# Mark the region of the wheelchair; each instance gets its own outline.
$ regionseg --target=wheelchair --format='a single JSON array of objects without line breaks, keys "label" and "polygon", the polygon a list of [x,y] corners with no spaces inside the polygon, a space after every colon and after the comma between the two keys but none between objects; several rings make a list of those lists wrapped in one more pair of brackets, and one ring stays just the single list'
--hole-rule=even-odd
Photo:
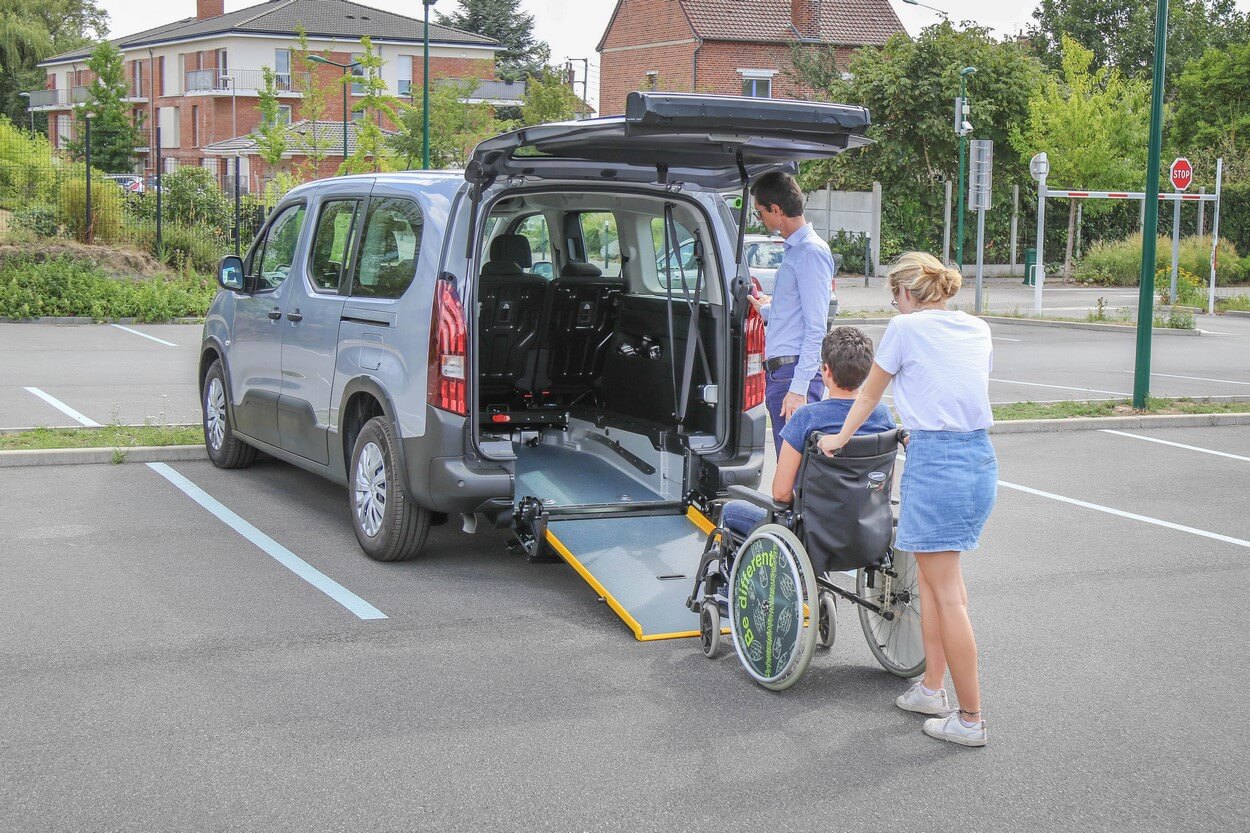
[{"label": "wheelchair", "polygon": [[[830,649],[835,641],[837,599],[854,604],[871,653],[885,670],[904,679],[919,676],[926,668],[920,623],[919,575],[915,555],[893,549],[895,520],[891,490],[898,447],[907,435],[900,429],[879,434],[854,436],[834,457],[826,457],[816,445],[822,434],[809,436],[797,477],[793,505],[785,505],[756,490],[737,485],[729,488],[730,497],[746,500],[768,511],[768,516],[741,541],[721,523],[709,533],[687,606],[699,615],[701,647],[710,659],[719,653],[725,620],[736,653],[747,674],[764,688],[780,691],[798,683],[810,663],[816,648]],[[854,570],[855,590],[846,589],[834,580],[835,574]]]}]

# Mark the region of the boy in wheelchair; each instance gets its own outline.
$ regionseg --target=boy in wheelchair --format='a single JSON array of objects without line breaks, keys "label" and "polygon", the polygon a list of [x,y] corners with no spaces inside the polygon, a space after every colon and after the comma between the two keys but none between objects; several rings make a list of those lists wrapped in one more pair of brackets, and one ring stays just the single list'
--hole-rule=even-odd
[{"label": "boy in wheelchair", "polygon": [[[860,329],[850,326],[838,326],[829,331],[822,341],[822,377],[829,394],[827,399],[806,405],[795,411],[781,431],[782,444],[772,485],[772,497],[780,503],[791,503],[804,449],[812,433],[837,434],[841,429],[860,387],[867,377],[875,357],[872,340]],[[768,510],[746,500],[730,500],[723,506],[721,524],[741,542],[768,516]],[[856,434],[874,434],[894,430],[897,426],[885,405],[880,403]]]}]

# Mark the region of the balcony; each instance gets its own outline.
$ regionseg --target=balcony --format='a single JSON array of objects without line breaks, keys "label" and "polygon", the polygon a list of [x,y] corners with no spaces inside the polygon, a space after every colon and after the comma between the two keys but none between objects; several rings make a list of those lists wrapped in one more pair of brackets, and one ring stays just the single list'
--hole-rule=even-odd
[{"label": "balcony", "polygon": [[72,106],[86,101],[88,92],[86,86],[76,86],[69,89],[62,89],[40,90],[31,92],[29,98],[28,111],[45,111],[61,109],[68,109]]},{"label": "balcony", "polygon": [[[228,70],[206,69],[186,72],[184,90],[186,95],[218,94],[230,95],[233,87],[237,88],[237,93],[245,95],[255,95],[264,88],[263,70]],[[306,72],[291,73],[276,73],[276,87],[279,95],[299,96],[299,89],[307,80],[310,75]]]},{"label": "balcony", "polygon": [[[526,83],[521,81],[482,80],[470,79],[435,79],[434,84],[439,85],[454,84],[461,85],[476,82],[476,86],[465,102],[470,103],[487,103],[499,106],[518,106],[522,103],[526,89]],[[414,93],[420,94],[419,86]]]}]

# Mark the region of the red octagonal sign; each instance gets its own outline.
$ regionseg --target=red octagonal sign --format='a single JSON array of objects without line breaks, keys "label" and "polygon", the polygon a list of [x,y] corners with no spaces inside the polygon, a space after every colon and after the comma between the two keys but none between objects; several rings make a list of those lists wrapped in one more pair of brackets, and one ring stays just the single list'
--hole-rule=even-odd
[{"label": "red octagonal sign", "polygon": [[1175,160],[1171,165],[1170,174],[1171,183],[1176,191],[1183,191],[1188,188],[1192,181],[1193,172],[1191,164],[1188,159],[1183,157]]}]

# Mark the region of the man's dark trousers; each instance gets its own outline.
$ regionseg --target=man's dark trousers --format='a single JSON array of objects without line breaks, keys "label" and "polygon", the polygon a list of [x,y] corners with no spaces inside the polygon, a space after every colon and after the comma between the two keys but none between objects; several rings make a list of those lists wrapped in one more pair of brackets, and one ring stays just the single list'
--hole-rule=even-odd
[{"label": "man's dark trousers", "polygon": [[[781,441],[780,433],[785,424],[785,420],[781,415],[783,399],[789,391],[797,364],[791,363],[774,370],[766,372],[765,404],[770,417],[776,454],[780,454]],[[807,393],[807,403],[813,403],[821,400],[825,393],[825,387],[821,376],[817,375],[810,382]]]}]

